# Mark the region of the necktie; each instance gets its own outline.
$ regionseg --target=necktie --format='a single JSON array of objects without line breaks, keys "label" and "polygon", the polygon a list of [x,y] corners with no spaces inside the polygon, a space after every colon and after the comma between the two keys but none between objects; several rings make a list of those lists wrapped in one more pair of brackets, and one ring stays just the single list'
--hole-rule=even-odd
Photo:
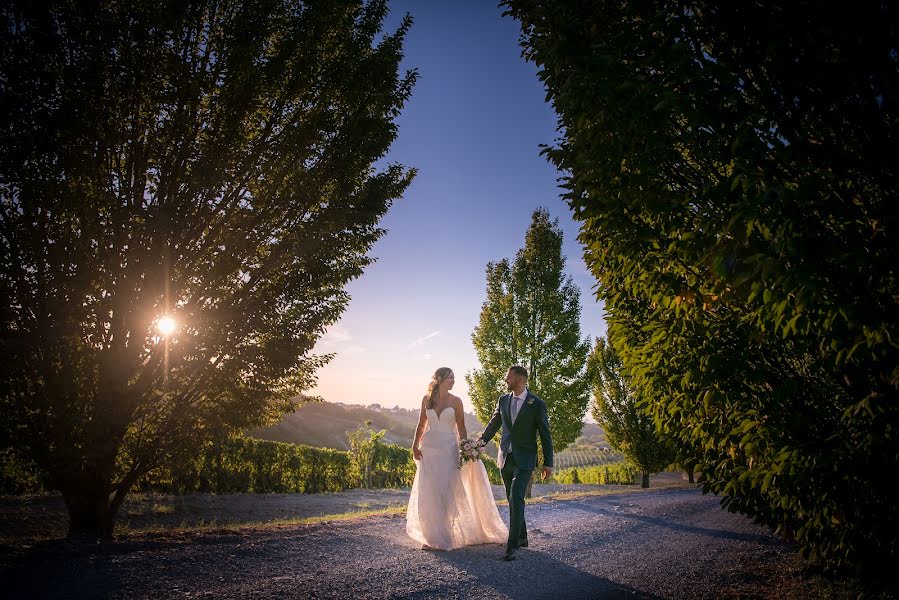
[{"label": "necktie", "polygon": [[519,409],[520,398],[513,396],[513,401],[512,410],[511,414],[513,423],[515,422]]}]

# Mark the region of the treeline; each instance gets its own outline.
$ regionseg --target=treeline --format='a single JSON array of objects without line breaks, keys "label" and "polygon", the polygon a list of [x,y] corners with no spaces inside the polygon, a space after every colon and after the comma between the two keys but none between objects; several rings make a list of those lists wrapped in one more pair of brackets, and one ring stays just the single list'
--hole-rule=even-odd
[{"label": "treeline", "polygon": [[757,2],[668,4],[656,3],[503,0],[504,11],[521,23],[523,55],[534,64],[557,115],[558,143],[543,152],[560,172],[564,197],[581,225],[579,235],[606,319],[608,344],[620,360],[620,378],[608,378],[607,404],[627,394],[637,402],[648,433],[662,437],[683,467],[700,469],[702,490],[721,495],[723,507],[746,515],[796,543],[805,557],[893,585],[899,562],[899,512],[892,481],[899,468],[899,252],[896,202],[899,172],[899,102],[899,13],[891,3],[815,4],[762,0]]},{"label": "treeline", "polygon": [[[152,471],[135,483],[133,491],[151,491],[176,494],[198,493],[311,493],[334,492],[363,487],[374,489],[411,487],[415,473],[415,464],[410,450],[393,444],[382,443],[376,434],[347,451],[239,437],[209,444],[193,459]],[[30,463],[7,452],[0,456],[0,494],[40,493],[52,489],[50,482]],[[494,462],[488,460],[484,462],[492,484],[501,484],[501,476]]]}]

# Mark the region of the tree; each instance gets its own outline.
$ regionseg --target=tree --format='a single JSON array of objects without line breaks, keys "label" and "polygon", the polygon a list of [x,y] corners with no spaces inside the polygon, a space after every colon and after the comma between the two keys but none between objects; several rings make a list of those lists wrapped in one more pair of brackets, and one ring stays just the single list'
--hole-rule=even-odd
[{"label": "tree", "polygon": [[703,489],[723,495],[723,504],[796,539],[805,554],[864,569],[895,569],[899,562],[899,505],[894,500],[890,474],[899,471],[899,303],[896,195],[899,135],[898,11],[888,3],[864,3],[852,6],[775,2],[686,4],[507,0],[508,13],[521,22],[524,56],[535,63],[558,116],[559,141],[545,154],[564,174],[565,198],[582,224],[580,237],[608,314],[609,338],[659,431],[676,442],[679,453],[701,467]]},{"label": "tree", "polygon": [[479,324],[471,336],[481,367],[466,374],[473,406],[481,423],[486,423],[495,410],[498,396],[505,393],[504,376],[511,365],[519,364],[529,369],[528,388],[546,401],[554,450],[558,453],[575,441],[580,433],[589,398],[589,384],[585,367],[591,341],[580,338],[580,294],[571,277],[564,274],[565,259],[562,253],[563,236],[557,221],[551,222],[545,208],[534,211],[522,248],[511,265],[507,259],[486,265],[487,298],[482,308]]},{"label": "tree", "polygon": [[675,458],[673,452],[658,435],[651,416],[643,411],[625,373],[620,358],[604,338],[599,337],[588,361],[588,371],[592,380],[594,400],[591,412],[595,420],[603,429],[610,444],[619,451],[642,472],[642,487],[649,488],[649,476],[666,468]]},{"label": "tree", "polygon": [[355,430],[346,434],[350,447],[349,452],[351,460],[358,472],[361,487],[372,490],[372,472],[379,445],[383,445],[382,440],[386,434],[386,430],[374,431],[371,420],[366,420],[364,424]]},{"label": "tree", "polygon": [[[111,535],[114,516],[129,489],[145,472],[197,451],[205,439],[269,423],[294,407],[297,395],[314,384],[316,369],[331,358],[310,353],[319,335],[338,318],[349,298],[343,288],[372,261],[365,255],[383,232],[376,225],[393,200],[400,197],[414,173],[396,164],[374,169],[396,136],[395,118],[409,95],[416,75],[397,71],[409,18],[394,33],[381,34],[385,0],[325,2],[304,6],[285,0],[167,3],[140,1],[121,3],[4,3],[0,48],[0,104],[5,140],[0,151],[0,332],[3,368],[0,390],[5,445],[28,450],[66,500],[72,534]],[[156,328],[163,317],[174,319],[177,328],[166,336]]]}]

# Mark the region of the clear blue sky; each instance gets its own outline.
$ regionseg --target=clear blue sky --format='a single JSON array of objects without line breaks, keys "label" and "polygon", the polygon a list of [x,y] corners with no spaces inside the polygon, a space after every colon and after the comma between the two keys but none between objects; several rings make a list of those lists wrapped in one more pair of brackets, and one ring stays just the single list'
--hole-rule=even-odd
[{"label": "clear blue sky", "polygon": [[418,168],[418,175],[402,199],[396,202],[380,224],[388,231],[371,251],[377,262],[347,288],[353,298],[339,323],[316,346],[317,353],[337,352],[335,360],[319,372],[319,386],[312,392],[334,402],[417,408],[434,369],[449,365],[456,373],[455,393],[461,397],[467,411],[472,412],[463,375],[479,365],[470,339],[485,298],[485,264],[511,256],[520,248],[534,208],[543,206],[558,219],[564,234],[568,270],[581,290],[583,335],[594,337],[606,333],[601,308],[594,299],[595,282],[583,261],[575,224],[557,186],[557,172],[539,153],[539,144],[551,144],[555,137],[555,117],[536,74],[536,67],[520,58],[519,25],[486,0],[393,0],[385,30],[392,32],[407,11],[415,20],[406,39],[404,69],[418,68],[420,78],[398,122],[400,132],[387,160]]}]

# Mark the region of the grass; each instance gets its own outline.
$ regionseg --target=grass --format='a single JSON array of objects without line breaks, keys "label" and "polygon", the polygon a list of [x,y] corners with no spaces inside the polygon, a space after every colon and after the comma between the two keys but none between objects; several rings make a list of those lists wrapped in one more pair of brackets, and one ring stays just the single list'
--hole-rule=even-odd
[{"label": "grass", "polygon": [[66,537],[67,532],[64,528],[59,530],[30,535],[26,537],[6,536],[0,536],[0,547],[14,547],[19,546],[23,543],[28,545],[45,542],[57,541]]},{"label": "grass", "polygon": [[133,528],[125,524],[116,524],[115,535],[135,535],[159,533],[187,533],[207,531],[227,531],[276,529],[289,526],[307,525],[335,521],[345,521],[375,516],[394,515],[405,514],[406,504],[389,506],[381,509],[367,510],[355,510],[341,513],[298,518],[285,518],[266,521],[248,521],[219,523],[214,519],[207,522],[202,520],[195,524],[188,524],[184,522],[175,527],[160,525],[154,525],[146,527]]},{"label": "grass", "polygon": [[174,514],[176,511],[176,507],[166,504],[155,503],[149,506],[137,504],[133,504],[127,507],[124,514],[128,517],[135,517],[144,516],[145,514],[158,515]]},{"label": "grass", "polygon": [[151,510],[152,514],[156,515],[169,514],[173,514],[177,511],[174,506],[161,504],[157,503],[152,506]]},{"label": "grass", "polygon": [[[600,489],[594,488],[589,489],[553,492],[540,496],[535,496],[526,500],[526,504],[533,504],[548,503],[556,501],[575,500],[590,497],[639,493],[644,493],[675,488],[694,488],[694,484],[664,483],[657,483],[648,488],[643,488],[637,485],[614,484]],[[496,505],[503,506],[508,506],[508,500],[499,500]]]}]

